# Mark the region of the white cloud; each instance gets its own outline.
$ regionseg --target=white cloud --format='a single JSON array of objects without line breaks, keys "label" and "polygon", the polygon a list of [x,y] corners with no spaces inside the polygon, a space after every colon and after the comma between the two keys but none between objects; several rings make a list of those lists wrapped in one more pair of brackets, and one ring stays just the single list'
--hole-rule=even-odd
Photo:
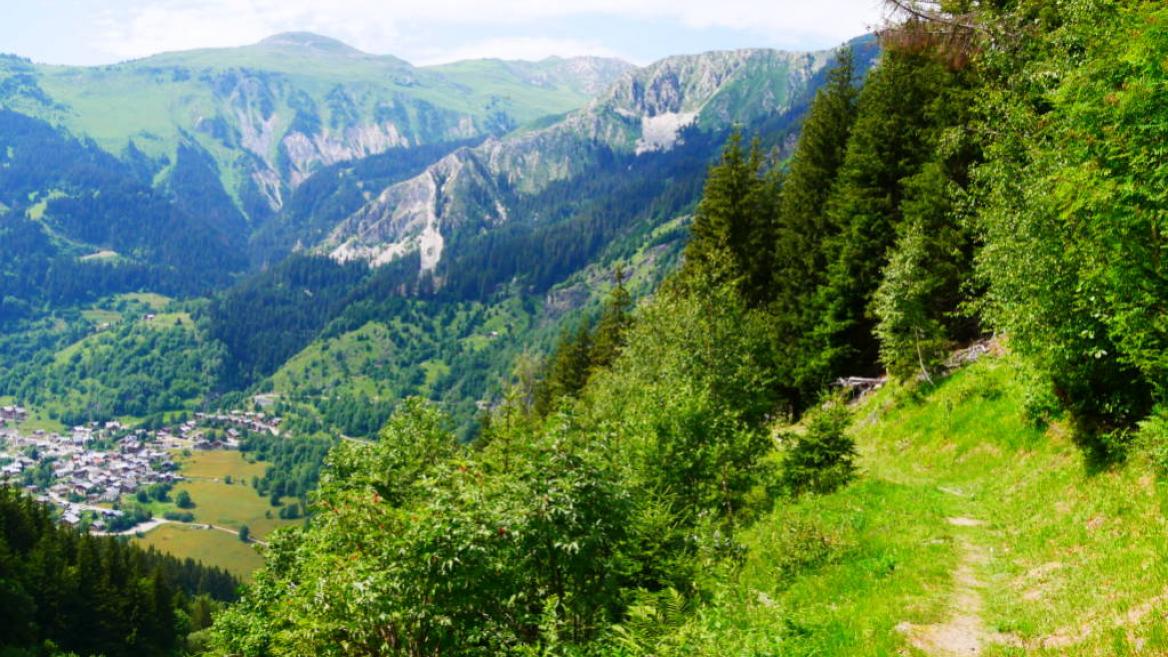
[{"label": "white cloud", "polygon": [[[476,25],[494,31],[537,33],[510,37],[493,36],[444,50],[478,56],[538,58],[549,54],[612,53],[606,48],[591,41],[547,38],[539,34],[539,22],[587,15],[661,22],[663,26],[738,30],[770,39],[771,43],[821,41],[825,46],[855,36],[879,21],[879,0],[630,0],[345,0],[123,0],[124,4],[106,10],[95,36],[95,48],[121,58],[139,57],[163,51],[242,45],[281,31],[308,30],[339,38],[363,50],[429,61],[453,59],[435,51],[444,29],[457,29],[459,34],[472,33]],[[552,47],[574,49],[576,53],[553,51]],[[677,51],[693,50],[679,42]]]},{"label": "white cloud", "polygon": [[579,56],[621,57],[619,53],[599,43],[576,39],[562,39],[518,36],[510,37],[491,38],[451,48],[433,48],[420,51],[413,62],[419,65],[430,65],[470,59],[493,58],[508,60],[525,60],[536,61],[555,55],[564,57]]}]

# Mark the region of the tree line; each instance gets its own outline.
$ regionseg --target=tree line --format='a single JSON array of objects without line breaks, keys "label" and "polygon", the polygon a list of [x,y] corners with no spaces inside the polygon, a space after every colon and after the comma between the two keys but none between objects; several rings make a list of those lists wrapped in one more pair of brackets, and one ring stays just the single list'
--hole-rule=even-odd
[{"label": "tree line", "polygon": [[23,493],[8,487],[0,487],[0,647],[6,654],[34,656],[63,654],[119,656],[140,655],[172,655],[186,650],[188,634],[207,628],[222,604],[235,599],[239,581],[224,571],[136,547],[113,538],[95,537],[58,524],[49,509]]}]

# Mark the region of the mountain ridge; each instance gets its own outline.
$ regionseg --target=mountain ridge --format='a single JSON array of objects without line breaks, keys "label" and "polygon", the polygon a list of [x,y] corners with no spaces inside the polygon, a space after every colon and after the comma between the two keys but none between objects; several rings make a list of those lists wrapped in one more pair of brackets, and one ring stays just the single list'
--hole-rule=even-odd
[{"label": "mountain ridge", "polygon": [[14,56],[0,60],[0,106],[46,122],[79,138],[91,139],[107,152],[123,157],[128,150],[139,153],[156,182],[169,179],[181,144],[206,152],[214,162],[224,188],[254,227],[280,211],[289,193],[315,171],[336,163],[375,155],[393,148],[456,141],[503,133],[545,115],[561,113],[586,104],[596,87],[622,73],[626,64],[609,60],[547,60],[542,63],[469,63],[422,69],[390,55],[368,55],[339,41],[311,33],[283,33],[247,46],[166,53],[112,65],[92,67],[42,65]]},{"label": "mountain ridge", "polygon": [[[481,230],[509,220],[506,193],[535,195],[550,184],[582,175],[608,154],[640,155],[672,150],[687,128],[716,131],[791,109],[806,92],[812,77],[830,63],[833,51],[804,53],[765,49],[741,49],[674,56],[626,72],[588,105],[548,125],[488,138],[482,145],[457,150],[414,179],[397,183],[339,224],[318,248],[340,261],[364,260],[378,266],[415,251],[421,253],[422,271],[434,271],[442,254],[443,235],[464,226]],[[458,197],[477,200],[459,204]]]}]

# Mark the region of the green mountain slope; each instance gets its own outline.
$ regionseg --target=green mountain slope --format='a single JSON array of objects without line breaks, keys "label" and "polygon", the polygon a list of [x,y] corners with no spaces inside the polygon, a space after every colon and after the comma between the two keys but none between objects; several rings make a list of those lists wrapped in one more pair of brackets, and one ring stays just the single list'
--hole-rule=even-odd
[{"label": "green mountain slope", "polygon": [[146,155],[155,171],[164,177],[181,144],[195,144],[213,156],[225,188],[254,223],[280,210],[289,191],[322,166],[372,155],[397,146],[413,146],[501,133],[545,115],[566,112],[587,103],[596,87],[605,85],[629,67],[616,60],[552,60],[536,63],[476,62],[439,68],[417,68],[395,57],[367,55],[334,40],[306,33],[279,34],[252,46],[164,54],[109,66],[87,68],[38,65],[15,57],[0,58],[0,105],[48,121],[80,136],[90,138],[110,153],[121,154],[131,147]]},{"label": "green mountain slope", "polygon": [[[786,115],[809,101],[823,68],[831,61],[831,52],[793,53],[765,50],[740,50],[669,58],[626,74],[587,107],[550,124],[531,127],[471,149],[458,150],[419,176],[384,189],[375,199],[342,221],[321,246],[339,260],[362,259],[381,265],[412,253],[420,254],[422,271],[436,272],[447,244],[460,238],[458,233],[480,233],[511,222],[546,223],[546,216],[524,211],[521,198],[537,196],[558,183],[569,184],[604,171],[633,167],[638,156],[667,153],[702,134],[724,134],[733,124],[753,124],[767,117]],[[861,39],[852,45],[860,52],[861,69],[866,70],[875,54],[869,43]]]}]

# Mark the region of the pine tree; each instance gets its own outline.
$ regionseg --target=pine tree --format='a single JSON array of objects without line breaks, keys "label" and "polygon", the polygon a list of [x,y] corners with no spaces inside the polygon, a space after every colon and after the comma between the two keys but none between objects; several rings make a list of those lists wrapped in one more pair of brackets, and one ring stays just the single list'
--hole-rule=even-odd
[{"label": "pine tree", "polygon": [[624,284],[625,275],[623,269],[618,265],[614,273],[616,284],[610,294],[592,339],[592,348],[590,358],[590,371],[607,368],[618,356],[625,343],[627,331],[632,322],[632,298]]},{"label": "pine tree", "polygon": [[[792,365],[803,359],[807,348],[804,338],[817,317],[811,311],[810,299],[823,282],[827,263],[826,241],[833,233],[834,228],[825,215],[825,205],[845,158],[849,137],[856,117],[858,92],[855,82],[855,68],[851,50],[844,48],[837,53],[835,66],[828,75],[827,83],[819,90],[806,118],[779,197],[773,274],[775,302],[773,306],[781,361]],[[786,396],[795,410],[803,405],[793,369],[789,364],[785,379]]]},{"label": "pine tree", "polygon": [[736,130],[729,137],[719,164],[711,167],[691,229],[690,240],[685,251],[684,275],[690,280],[732,281],[751,306],[761,305],[769,294],[773,252],[775,191],[780,182],[778,175],[764,175],[764,159],[759,141],[754,139],[748,152],[743,147],[741,133]]}]

